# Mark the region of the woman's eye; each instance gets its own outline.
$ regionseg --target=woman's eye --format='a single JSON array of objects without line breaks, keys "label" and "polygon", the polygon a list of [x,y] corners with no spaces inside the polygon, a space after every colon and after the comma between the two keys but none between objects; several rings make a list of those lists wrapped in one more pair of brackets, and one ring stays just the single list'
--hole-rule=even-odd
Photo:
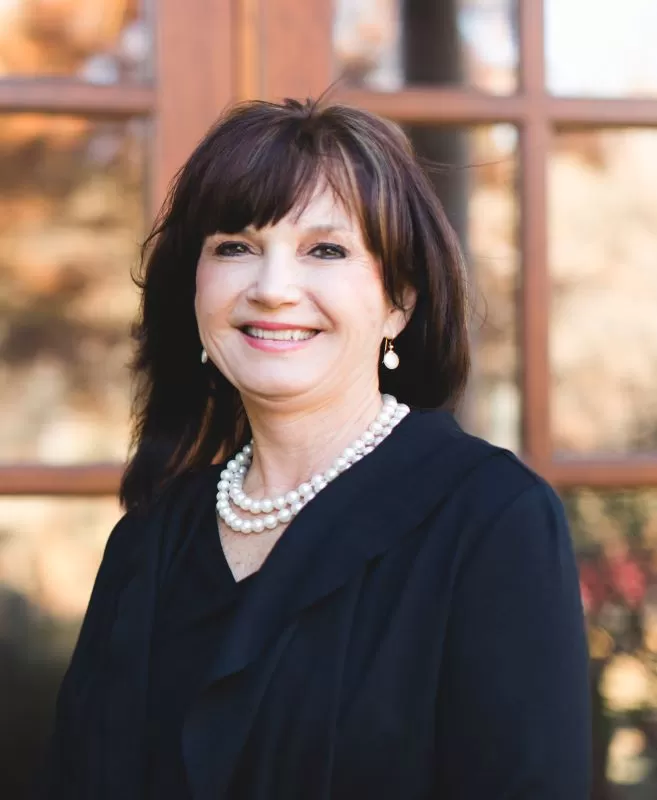
[{"label": "woman's eye", "polygon": [[321,258],[330,259],[335,259],[346,258],[346,249],[338,245],[326,243],[322,243],[312,247],[311,254],[316,255]]},{"label": "woman's eye", "polygon": [[245,243],[239,242],[223,242],[215,247],[215,254],[219,256],[232,257],[247,254],[250,252],[248,247]]}]

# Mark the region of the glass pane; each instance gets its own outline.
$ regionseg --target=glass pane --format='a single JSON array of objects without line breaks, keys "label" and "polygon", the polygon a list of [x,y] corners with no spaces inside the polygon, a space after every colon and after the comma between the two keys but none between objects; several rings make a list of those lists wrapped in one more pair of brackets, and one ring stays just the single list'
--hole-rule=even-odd
[{"label": "glass pane", "polygon": [[569,454],[646,452],[657,450],[657,130],[600,130],[557,134],[549,165],[549,246],[552,294],[550,347],[552,404],[551,411],[552,434],[556,450]]},{"label": "glass pane", "polygon": [[473,352],[473,373],[463,410],[463,423],[476,434],[517,452],[521,446],[521,404],[518,377],[520,356],[517,339],[517,297],[520,280],[519,256],[517,242],[518,200],[516,190],[517,160],[517,131],[513,126],[501,124],[463,129],[448,127],[406,126],[419,157],[428,165],[429,173],[450,219],[464,246],[469,267],[474,318],[472,326]]},{"label": "glass pane", "polygon": [[151,54],[150,28],[145,17],[146,0],[72,0],[68,2],[53,2],[49,0],[12,0],[0,3],[0,77],[71,77],[94,83],[111,84],[119,82],[142,81],[150,78]]},{"label": "glass pane", "polygon": [[644,96],[657,94],[657,48],[654,43],[657,36],[657,3],[653,0],[626,0],[621,4],[607,0],[544,0],[546,35],[546,72],[548,88],[554,94],[564,96]]},{"label": "glass pane", "polygon": [[27,800],[29,784],[34,778],[35,767],[41,763],[43,749],[51,724],[56,692],[76,639],[106,540],[121,513],[114,499],[0,498],[0,698],[0,797],[15,800]]},{"label": "glass pane", "polygon": [[334,26],[334,48],[337,77],[343,78],[349,84],[380,91],[396,91],[408,85],[435,85],[464,84],[497,94],[508,94],[516,91],[518,55],[516,20],[516,0],[336,0]]},{"label": "glass pane", "polygon": [[137,307],[137,294],[129,275],[143,237],[146,147],[146,130],[141,122],[94,121],[73,117],[18,114],[0,116],[0,360],[0,461],[13,462],[22,460],[56,463],[125,459],[129,397],[129,378],[126,366],[130,358],[129,326]]},{"label": "glass pane", "polygon": [[587,620],[591,661],[594,737],[594,799],[632,800],[657,797],[657,489],[620,492],[597,492],[583,489],[563,493],[579,558],[582,593]]}]

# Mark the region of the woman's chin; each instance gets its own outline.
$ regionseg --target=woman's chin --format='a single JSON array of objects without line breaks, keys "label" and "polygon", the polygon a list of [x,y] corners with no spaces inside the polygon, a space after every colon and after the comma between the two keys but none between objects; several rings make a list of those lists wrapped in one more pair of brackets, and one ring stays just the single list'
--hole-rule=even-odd
[{"label": "woman's chin", "polygon": [[261,376],[257,379],[242,381],[239,389],[243,397],[261,401],[275,401],[300,399],[310,394],[318,381],[310,381],[307,376],[297,379],[285,379],[280,376],[269,379]]}]

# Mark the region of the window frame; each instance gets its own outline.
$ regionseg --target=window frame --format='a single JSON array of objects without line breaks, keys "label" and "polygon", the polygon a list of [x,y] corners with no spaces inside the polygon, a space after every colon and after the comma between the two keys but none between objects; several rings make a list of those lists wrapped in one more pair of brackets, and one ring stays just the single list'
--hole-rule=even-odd
[{"label": "window frame", "polygon": [[[152,121],[155,131],[149,189],[150,205],[156,209],[164,197],[170,178],[226,103],[235,99],[315,96],[332,85],[332,0],[199,0],[156,0],[154,84],[104,87],[52,80],[0,80],[0,111],[37,111],[112,116],[123,119],[135,116]],[[547,167],[553,134],[564,128],[657,127],[657,99],[558,98],[549,94],[544,80],[544,1],[518,2],[519,86],[515,95],[499,97],[464,87],[410,88],[390,93],[334,86],[334,98],[406,123],[473,125],[510,122],[519,128],[519,192],[521,213],[519,235],[522,270],[520,326],[523,458],[559,489],[578,487],[613,488],[657,486],[657,454],[603,458],[555,457],[550,438],[550,365],[549,361],[550,287],[547,220]],[[115,495],[122,470],[122,464],[87,464],[64,466],[0,464],[0,495]]]}]

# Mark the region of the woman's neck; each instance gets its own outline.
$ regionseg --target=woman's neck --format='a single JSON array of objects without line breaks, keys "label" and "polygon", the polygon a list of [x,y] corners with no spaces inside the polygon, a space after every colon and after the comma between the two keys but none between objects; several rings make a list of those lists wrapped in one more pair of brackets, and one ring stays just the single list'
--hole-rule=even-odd
[{"label": "woman's neck", "polygon": [[245,492],[255,497],[285,494],[313,476],[328,469],[342,450],[363,433],[381,410],[381,399],[377,387],[371,387],[366,391],[346,393],[338,402],[324,403],[310,409],[273,409],[249,403],[247,409],[254,441],[253,460],[244,484]]}]

